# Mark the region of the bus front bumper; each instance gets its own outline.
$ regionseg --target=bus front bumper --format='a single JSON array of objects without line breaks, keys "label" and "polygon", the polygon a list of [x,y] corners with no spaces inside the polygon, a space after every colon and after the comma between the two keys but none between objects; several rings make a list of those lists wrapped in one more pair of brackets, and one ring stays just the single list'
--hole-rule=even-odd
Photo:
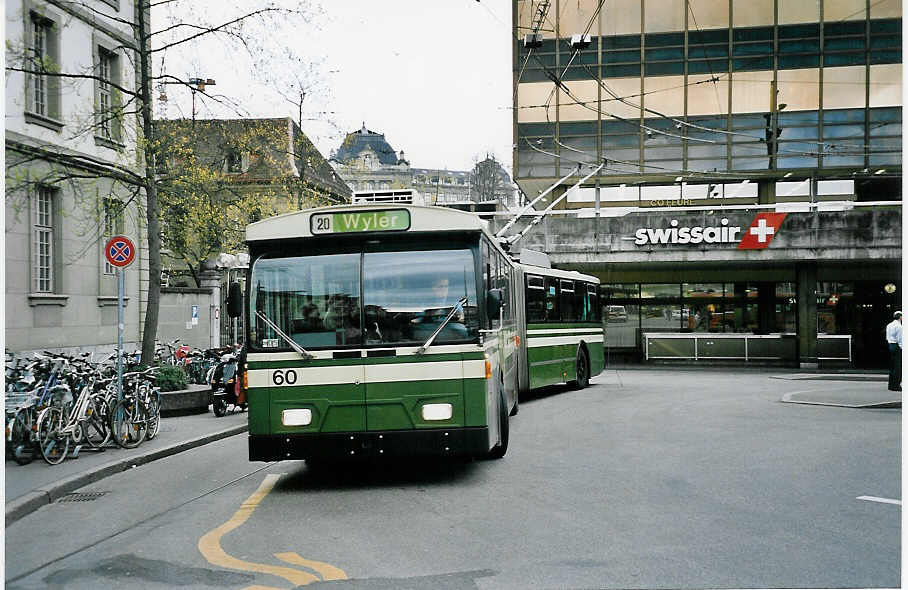
[{"label": "bus front bumper", "polygon": [[487,427],[471,427],[465,428],[420,430],[268,435],[249,434],[249,461],[269,461],[304,459],[351,459],[368,457],[423,456],[481,456],[489,452],[489,435]]}]

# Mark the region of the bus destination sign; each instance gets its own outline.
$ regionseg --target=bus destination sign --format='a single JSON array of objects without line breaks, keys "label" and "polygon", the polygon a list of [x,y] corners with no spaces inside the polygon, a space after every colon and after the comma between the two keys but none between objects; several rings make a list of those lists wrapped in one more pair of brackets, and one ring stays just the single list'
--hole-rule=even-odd
[{"label": "bus destination sign", "polygon": [[410,215],[408,210],[404,209],[395,210],[363,211],[318,213],[310,216],[310,228],[313,235],[324,234],[355,233],[390,231],[403,231],[410,228]]}]

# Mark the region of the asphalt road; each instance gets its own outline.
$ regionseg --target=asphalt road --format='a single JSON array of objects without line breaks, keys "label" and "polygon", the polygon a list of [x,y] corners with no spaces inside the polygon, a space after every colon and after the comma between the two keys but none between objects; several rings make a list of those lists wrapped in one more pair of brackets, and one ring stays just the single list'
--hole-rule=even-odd
[{"label": "asphalt road", "polygon": [[305,584],[312,588],[586,588],[897,587],[900,583],[900,505],[900,426],[900,409],[861,409],[780,403],[786,391],[852,387],[857,391],[886,386],[879,382],[782,381],[769,378],[770,373],[654,370],[609,371],[580,393],[553,387],[522,403],[519,415],[511,419],[511,450],[501,461],[396,463],[312,471],[303,462],[248,463],[244,436],[236,436],[113,476],[80,490],[85,501],[52,503],[6,528],[6,588],[291,588]]}]

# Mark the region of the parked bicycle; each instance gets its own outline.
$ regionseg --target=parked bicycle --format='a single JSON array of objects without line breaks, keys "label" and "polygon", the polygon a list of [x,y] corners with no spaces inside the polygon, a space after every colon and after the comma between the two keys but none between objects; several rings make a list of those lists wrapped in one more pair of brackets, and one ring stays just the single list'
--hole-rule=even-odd
[{"label": "parked bicycle", "polygon": [[[6,378],[6,455],[20,464],[28,464],[39,454],[48,464],[58,464],[68,456],[71,450],[86,446],[102,449],[113,439],[121,446],[131,448],[156,435],[160,428],[161,395],[154,383],[155,368],[139,370],[138,359],[128,355],[124,357],[125,369],[122,401],[118,396],[116,380],[117,370],[113,355],[100,362],[92,362],[88,354],[72,356],[44,351],[28,361],[7,353]],[[118,408],[122,410],[119,421],[115,420]]]}]

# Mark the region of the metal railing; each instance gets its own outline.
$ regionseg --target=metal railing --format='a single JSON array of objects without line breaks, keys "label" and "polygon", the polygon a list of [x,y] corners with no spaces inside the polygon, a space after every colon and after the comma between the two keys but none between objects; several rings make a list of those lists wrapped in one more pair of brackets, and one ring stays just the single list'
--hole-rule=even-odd
[{"label": "metal railing", "polygon": [[[745,362],[771,360],[795,360],[797,353],[796,334],[786,333],[763,335],[750,334],[680,333],[645,333],[644,338],[644,352],[646,360],[741,360]],[[818,337],[819,360],[852,361],[851,335],[822,335]]]}]

